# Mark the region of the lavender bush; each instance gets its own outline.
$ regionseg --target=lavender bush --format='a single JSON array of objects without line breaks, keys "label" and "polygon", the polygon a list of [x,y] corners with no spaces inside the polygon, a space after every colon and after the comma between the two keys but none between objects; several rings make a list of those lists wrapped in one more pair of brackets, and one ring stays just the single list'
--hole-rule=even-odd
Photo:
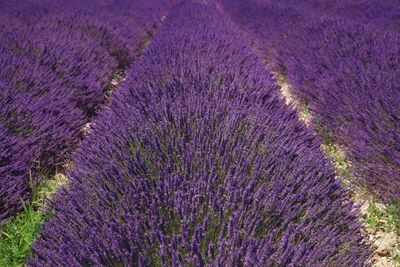
[{"label": "lavender bush", "polygon": [[322,18],[313,13],[307,14],[305,10],[297,10],[291,5],[264,3],[256,3],[250,4],[246,1],[236,1],[234,5],[225,1],[225,9],[256,41],[261,52],[268,58],[285,74],[294,92],[311,110],[324,125],[335,142],[344,148],[351,163],[352,171],[360,184],[369,188],[384,202],[400,200],[400,109],[398,104],[400,100],[399,81],[400,38],[395,33],[378,31],[373,25],[365,26],[347,20],[331,17]]},{"label": "lavender bush", "polygon": [[[33,62],[21,56],[15,56],[7,50],[0,51],[0,77],[1,88],[0,99],[0,123],[2,127],[2,134],[0,151],[1,155],[0,174],[1,179],[0,186],[0,221],[4,220],[21,207],[21,202],[28,201],[29,195],[29,169],[35,170],[40,167],[44,172],[51,168],[62,164],[66,154],[70,153],[77,143],[81,128],[85,121],[82,112],[74,107],[71,96],[54,73],[49,69]],[[34,178],[32,185],[39,182]]]},{"label": "lavender bush", "polygon": [[[398,31],[400,30],[400,18],[399,16],[400,8],[396,0],[363,0],[359,1],[347,0],[290,0],[286,0],[278,1],[272,0],[268,2],[283,3],[294,7],[297,9],[304,9],[308,11],[317,12],[324,16],[330,16],[339,17],[358,22],[367,25],[374,25],[380,27],[381,30]],[[263,0],[261,1],[267,2]]]},{"label": "lavender bush", "polygon": [[69,172],[70,182],[54,199],[55,215],[45,223],[42,233],[33,246],[33,254],[28,262],[32,266],[160,266],[241,266],[320,266],[333,264],[340,266],[363,266],[369,254],[360,232],[354,207],[335,178],[330,164],[323,156],[317,139],[297,118],[295,112],[285,105],[271,75],[237,30],[212,7],[200,4],[186,3],[177,6],[166,20],[141,59],[133,64],[127,79],[113,96],[110,104],[97,117],[89,134],[74,157],[74,168]]},{"label": "lavender bush", "polygon": [[[75,145],[84,119],[83,114],[73,106],[63,94],[53,90],[39,95],[34,92],[23,92],[29,88],[21,81],[18,88],[2,83],[0,97],[0,114],[1,134],[0,163],[0,196],[1,200],[0,211],[0,220],[4,220],[21,207],[21,202],[27,201],[29,197],[30,185],[29,169],[33,171],[40,167],[44,172],[51,166],[59,166],[65,157]],[[33,186],[38,182],[34,177],[30,184]],[[36,74],[49,74],[36,69]]]},{"label": "lavender bush", "polygon": [[3,41],[2,46],[11,51],[17,56],[22,56],[26,57],[30,60],[46,66],[56,74],[73,97],[75,105],[89,114],[93,112],[98,105],[103,101],[103,93],[104,87],[109,81],[111,77],[112,71],[116,64],[113,58],[99,45],[89,39],[85,39],[83,35],[80,36],[72,32],[57,29],[53,31],[46,26],[39,25],[36,27],[26,27],[15,33],[2,38]]},{"label": "lavender bush", "polygon": [[[72,2],[64,1],[65,12],[57,13],[50,3],[40,2],[13,1],[13,4],[3,2],[0,6],[0,72],[0,205],[0,224],[4,223],[28,201],[33,187],[56,168],[60,168],[77,145],[82,134],[81,130],[104,100],[105,89],[109,86],[113,75],[129,64],[138,53],[144,40],[151,30],[147,25],[155,26],[167,9],[145,8],[148,4],[141,1],[136,2],[136,7],[142,5],[141,13],[134,17],[136,10],[130,9],[123,19],[106,19],[101,6],[97,6],[97,11],[92,8],[89,16],[87,7],[81,7],[75,16],[67,12]],[[116,27],[120,20],[126,21],[131,28],[131,35],[124,36]],[[113,47],[118,43],[122,44],[115,51]],[[148,16],[148,25],[142,21]],[[136,53],[129,56],[132,50]],[[163,7],[167,8],[166,0]],[[129,47],[124,45],[131,42]]]}]

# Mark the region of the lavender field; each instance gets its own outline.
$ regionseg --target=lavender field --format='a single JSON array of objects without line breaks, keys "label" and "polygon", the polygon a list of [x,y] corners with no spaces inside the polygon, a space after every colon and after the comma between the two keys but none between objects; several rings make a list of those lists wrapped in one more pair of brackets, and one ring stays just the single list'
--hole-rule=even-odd
[{"label": "lavender field", "polygon": [[400,266],[400,4],[395,0],[37,0],[0,0],[0,266]]}]

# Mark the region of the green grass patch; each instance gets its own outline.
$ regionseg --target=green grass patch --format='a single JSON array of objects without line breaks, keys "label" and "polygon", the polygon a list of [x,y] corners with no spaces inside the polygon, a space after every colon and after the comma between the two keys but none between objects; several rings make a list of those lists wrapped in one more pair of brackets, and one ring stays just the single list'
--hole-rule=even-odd
[{"label": "green grass patch", "polygon": [[395,255],[393,259],[396,265],[396,266],[400,266],[400,242],[399,238],[400,234],[400,203],[392,203],[385,206],[380,207],[373,201],[371,201],[368,206],[367,211],[362,215],[363,221],[367,224],[369,228],[376,232],[379,230],[388,233],[394,232],[397,237],[398,243],[395,248]]},{"label": "green grass patch", "polygon": [[372,229],[376,229],[380,228],[387,232],[396,232],[397,235],[400,235],[400,205],[392,203],[380,208],[376,205],[374,201],[371,201],[367,209],[365,214],[362,216],[365,221]]},{"label": "green grass patch", "polygon": [[9,221],[0,227],[0,266],[14,267],[15,266],[23,266],[27,258],[30,254],[31,246],[34,241],[37,234],[40,230],[43,223],[44,219],[50,217],[52,212],[46,208],[47,198],[56,191],[60,184],[59,179],[54,179],[60,174],[56,174],[52,179],[47,179],[37,187],[32,189],[32,201],[24,206],[23,211]]},{"label": "green grass patch", "polygon": [[30,252],[30,249],[35,237],[40,228],[45,213],[35,210],[34,204],[30,204],[25,207],[23,212],[15,217],[14,219],[2,227],[0,238],[0,266],[22,266]]}]

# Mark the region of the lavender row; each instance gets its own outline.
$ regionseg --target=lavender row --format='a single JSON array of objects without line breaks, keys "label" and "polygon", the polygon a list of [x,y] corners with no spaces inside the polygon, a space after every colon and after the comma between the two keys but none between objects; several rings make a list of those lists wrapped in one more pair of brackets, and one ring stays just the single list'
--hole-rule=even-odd
[{"label": "lavender row", "polygon": [[[146,9],[147,1],[143,1],[143,9],[126,9],[126,14],[120,15],[119,10],[109,11],[108,20],[99,7],[88,10],[84,7],[76,7],[75,13],[66,11],[61,14],[41,12],[37,20],[28,20],[31,11],[38,10],[31,7],[24,9],[18,5],[33,3],[15,1],[15,11],[10,11],[4,5],[0,11],[0,37],[2,41],[0,45],[0,193],[0,224],[6,220],[22,207],[23,203],[29,201],[31,189],[47,174],[62,165],[77,145],[82,135],[81,129],[104,101],[105,90],[109,87],[113,75],[129,64],[138,54],[141,45],[156,23],[156,16],[160,20],[163,13],[155,8]],[[129,26],[131,34],[126,34],[116,26]],[[143,23],[147,13],[151,22]],[[68,1],[62,5],[68,9]],[[41,6],[45,8],[47,3],[43,2]],[[125,24],[117,25],[123,20]],[[135,12],[140,12],[135,18]],[[135,6],[140,6],[140,1]]]},{"label": "lavender row", "polygon": [[140,60],[133,64],[126,80],[113,96],[111,102],[92,124],[91,131],[74,157],[74,167],[69,174],[70,182],[54,199],[55,215],[48,220],[33,247],[33,254],[29,261],[30,266],[83,266],[206,266],[320,266],[332,264],[343,266],[362,266],[369,254],[360,232],[355,208],[334,176],[331,165],[323,156],[317,139],[297,118],[295,112],[286,106],[272,77],[241,35],[213,6],[186,3],[177,6],[165,21]]},{"label": "lavender row", "polygon": [[389,32],[384,32],[346,20],[331,17],[325,18],[294,8],[290,5],[267,3],[258,3],[239,0],[234,4],[226,2],[225,9],[255,39],[262,54],[269,59],[281,72],[285,73],[294,93],[306,104],[324,124],[336,143],[343,147],[350,160],[352,171],[360,184],[370,188],[382,201],[395,201],[400,199],[400,109],[398,104],[400,100],[399,83],[400,49],[398,36]]},{"label": "lavender row", "polygon": [[[299,0],[284,0],[278,2],[298,8],[320,13],[320,15],[341,17],[361,23],[365,25],[373,25],[377,26],[381,29],[400,32],[400,16],[399,18],[400,7],[396,0],[363,0],[359,1],[347,0]],[[272,0],[269,2],[277,2],[279,1]]]},{"label": "lavender row", "polygon": [[49,27],[54,29],[69,28],[76,32],[82,32],[98,42],[117,58],[121,67],[126,67],[138,53],[138,49],[142,44],[144,38],[152,32],[159,22],[161,17],[165,15],[167,10],[174,1],[165,0],[133,1],[120,0],[114,1],[83,1],[75,0],[71,1],[61,0],[43,0],[38,2],[14,0],[8,3],[3,3],[3,11],[12,15],[21,21],[29,24],[41,22],[46,23],[45,27]]}]

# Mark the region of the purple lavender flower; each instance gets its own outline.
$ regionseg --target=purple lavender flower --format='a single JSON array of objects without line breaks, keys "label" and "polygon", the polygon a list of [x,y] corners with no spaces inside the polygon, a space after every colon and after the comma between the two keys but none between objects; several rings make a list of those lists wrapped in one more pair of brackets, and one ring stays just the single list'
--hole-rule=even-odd
[{"label": "purple lavender flower", "polygon": [[237,30],[212,7],[200,4],[187,3],[176,6],[159,30],[141,59],[132,65],[127,79],[113,96],[110,104],[97,117],[89,134],[74,157],[74,168],[69,172],[70,182],[54,199],[55,215],[45,223],[42,233],[33,246],[33,253],[29,261],[31,266],[56,265],[81,266],[160,266],[320,266],[332,264],[340,266],[363,266],[369,254],[359,229],[355,208],[334,176],[331,166],[320,151],[318,139],[298,120],[294,111],[286,106],[271,75]]},{"label": "purple lavender flower", "polygon": [[[104,101],[104,94],[114,74],[127,66],[138,54],[144,40],[161,18],[168,6],[168,1],[160,1],[160,6],[148,6],[150,1],[138,1],[134,4],[123,5],[124,1],[120,1],[120,6],[116,5],[113,12],[108,10],[107,16],[105,12],[111,2],[100,4],[78,1],[42,1],[38,2],[12,1],[11,5],[3,1],[0,6],[0,186],[0,225],[22,208],[23,203],[29,201],[32,188],[54,169],[63,165],[77,145],[82,134],[81,129]],[[130,28],[130,35],[118,29],[119,26]],[[120,9],[125,8],[124,13],[119,15]],[[66,7],[60,12],[60,6]],[[147,19],[147,23],[142,22]]]},{"label": "purple lavender flower", "polygon": [[[352,19],[343,16],[320,13],[300,8],[292,2],[288,3],[269,1],[237,0],[239,1],[222,1],[221,6],[244,30],[248,31],[260,51],[280,72],[284,73],[295,94],[303,103],[307,104],[316,117],[325,127],[334,142],[343,147],[350,162],[352,175],[356,177],[356,183],[368,188],[381,200],[387,202],[400,200],[400,109],[398,104],[400,100],[400,71],[400,37],[396,31],[383,31],[385,22],[377,22],[364,25],[360,24],[366,16],[359,18],[355,13]],[[371,15],[368,8],[364,11]],[[386,9],[377,8],[377,12]]]}]

